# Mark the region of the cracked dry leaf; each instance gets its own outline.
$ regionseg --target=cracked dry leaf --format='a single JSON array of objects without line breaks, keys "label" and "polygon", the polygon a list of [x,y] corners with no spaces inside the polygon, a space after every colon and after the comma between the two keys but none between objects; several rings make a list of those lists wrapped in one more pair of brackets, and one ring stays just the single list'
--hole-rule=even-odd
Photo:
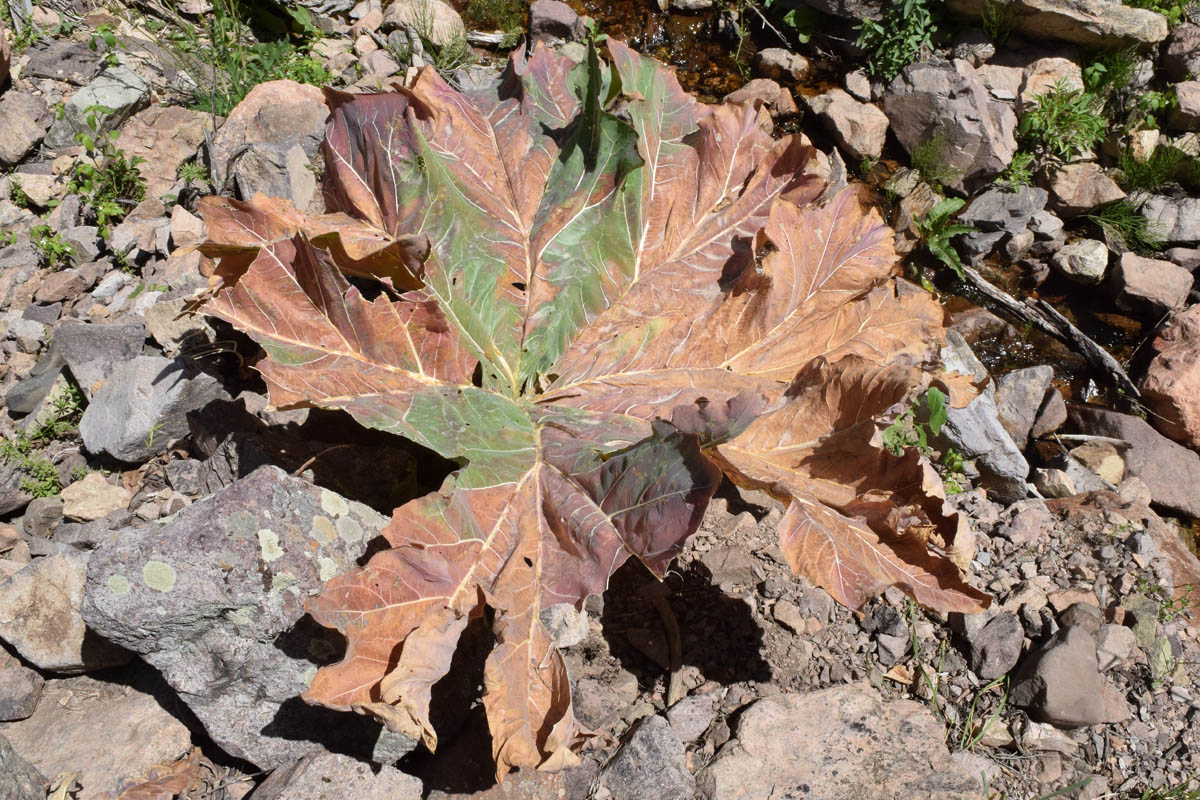
[{"label": "cracked dry leaf", "polygon": [[332,582],[309,605],[314,618],[348,636],[346,658],[319,671],[304,699],[338,709],[357,710],[437,747],[429,706],[468,622],[490,608],[494,646],[485,664],[484,700],[499,778],[513,768],[564,768],[590,734],[574,719],[565,664],[539,619],[541,609],[603,592],[612,573],[632,556],[660,577],[697,527],[723,472],[743,486],[763,488],[790,505],[780,535],[791,565],[852,607],[892,584],[932,607],[972,612],[988,605],[951,563],[961,522],[942,504],[940,481],[913,451],[897,459],[881,446],[880,429],[934,379],[944,317],[935,299],[896,282],[890,232],[851,189],[814,208],[823,187],[806,169],[812,151],[793,136],[775,142],[761,129],[759,104],[701,105],[683,91],[669,69],[613,40],[578,65],[546,48],[514,58],[502,80],[490,89],[458,93],[428,68],[395,93],[351,95],[327,90],[326,215],[308,218],[274,200],[205,202],[210,239],[201,250],[222,260],[208,310],[249,334],[266,352],[259,364],[275,406],[306,404],[345,410],[364,425],[402,435],[462,465],[437,492],[398,508],[384,534],[392,547]]}]

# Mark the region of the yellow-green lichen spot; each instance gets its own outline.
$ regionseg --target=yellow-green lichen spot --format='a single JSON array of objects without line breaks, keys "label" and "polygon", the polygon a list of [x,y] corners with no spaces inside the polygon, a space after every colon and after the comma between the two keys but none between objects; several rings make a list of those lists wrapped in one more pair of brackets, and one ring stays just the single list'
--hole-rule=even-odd
[{"label": "yellow-green lichen spot", "polygon": [[168,592],[174,588],[177,577],[176,570],[170,565],[164,562],[155,560],[148,560],[142,568],[142,576],[144,584],[155,591]]},{"label": "yellow-green lichen spot", "polygon": [[129,593],[132,589],[132,585],[128,578],[122,575],[112,575],[106,581],[106,586],[114,595],[121,596]]},{"label": "yellow-green lichen spot", "polygon": [[283,556],[283,551],[280,546],[278,536],[273,530],[264,528],[257,531],[257,537],[259,542],[261,558],[265,562],[271,562]]},{"label": "yellow-green lichen spot", "polygon": [[334,516],[341,516],[346,514],[350,511],[348,505],[344,498],[326,489],[322,489],[320,495],[320,504],[322,509],[327,513]]},{"label": "yellow-green lichen spot", "polygon": [[327,544],[333,541],[337,535],[337,531],[332,521],[327,517],[317,515],[313,518],[312,525],[312,533],[315,540],[320,544]]}]

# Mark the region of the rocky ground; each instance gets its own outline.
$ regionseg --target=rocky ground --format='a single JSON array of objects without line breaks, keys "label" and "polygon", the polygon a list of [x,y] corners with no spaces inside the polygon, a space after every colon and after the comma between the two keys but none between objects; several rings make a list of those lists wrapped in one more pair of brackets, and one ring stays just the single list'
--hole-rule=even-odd
[{"label": "rocky ground", "polygon": [[[319,666],[339,660],[345,643],[306,616],[304,602],[327,579],[365,560],[393,507],[436,486],[452,465],[328,411],[270,409],[249,342],[218,322],[185,312],[208,283],[195,202],[201,194],[273,195],[318,212],[325,108],[314,82],[370,91],[426,62],[463,84],[493,79],[517,33],[579,52],[584,10],[605,22],[605,8],[537,0],[517,25],[495,33],[439,2],[304,2],[287,52],[260,85],[220,110],[205,57],[216,49],[209,2],[109,4],[7,0],[0,75],[0,368],[5,408],[0,430],[0,797],[14,800],[148,798],[494,797],[499,798],[876,798],[1193,797],[1200,789],[1200,568],[1192,539],[1200,512],[1200,311],[1191,271],[1200,265],[1200,197],[1186,172],[1200,154],[1200,25],[1104,0],[1013,2],[1012,33],[999,45],[980,31],[981,4],[956,0],[966,22],[888,82],[855,67],[863,55],[837,36],[756,52],[754,77],[729,98],[762,100],[783,130],[810,136],[830,183],[871,182],[916,277],[953,284],[930,256],[929,212],[943,196],[965,200],[956,250],[1009,295],[1048,298],[1115,354],[1116,372],[1017,318],[948,299],[955,324],[943,360],[989,383],[979,399],[950,413],[929,453],[962,490],[952,498],[975,534],[970,580],[995,598],[985,615],[936,615],[891,590],[853,614],[789,570],[777,545],[775,502],[725,485],[664,584],[630,563],[582,613],[556,606],[544,620],[566,653],[578,717],[598,733],[579,766],[560,773],[516,773],[497,786],[478,691],[488,632],[481,627],[437,689],[437,755],[367,718],[308,706],[298,698]],[[1018,127],[1054,83],[1083,87],[1095,46],[1126,53],[1133,70],[1123,91],[1170,95],[1163,108],[1069,159],[1041,158],[1027,181],[1013,180],[1013,162],[1032,139]],[[719,35],[711,2],[670,3],[701,17],[645,10],[646,27],[630,37]],[[1092,219],[1123,200],[1160,235],[1152,254]],[[831,31],[880,14],[878,3],[808,0]],[[1154,187],[1128,176],[1157,152],[1178,168]]]}]

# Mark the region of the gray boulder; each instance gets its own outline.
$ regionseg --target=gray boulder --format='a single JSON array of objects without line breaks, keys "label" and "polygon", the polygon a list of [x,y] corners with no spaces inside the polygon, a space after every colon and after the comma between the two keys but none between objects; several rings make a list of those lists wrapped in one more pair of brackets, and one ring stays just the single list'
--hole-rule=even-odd
[{"label": "gray boulder", "polygon": [[1045,644],[1030,654],[1016,675],[1010,695],[1010,701],[1019,707],[1026,708],[1035,719],[1065,728],[1074,728],[1103,723],[1107,716],[1104,698],[1104,681],[1099,671],[1095,641],[1090,633],[1080,626],[1063,627]]},{"label": "gray boulder", "polygon": [[1188,245],[1200,242],[1200,198],[1188,197],[1170,197],[1159,195],[1150,195],[1142,207],[1143,215],[1161,228],[1162,235],[1168,243]]},{"label": "gray boulder", "polygon": [[998,499],[1007,503],[1022,499],[1028,495],[1026,480],[1030,468],[1020,449],[1001,423],[995,401],[995,387],[990,386],[962,409],[949,408],[946,422],[939,435],[940,444],[954,447],[966,459],[973,461],[979,473],[979,482]]},{"label": "gray boulder", "polygon": [[952,758],[946,747],[943,727],[925,706],[910,700],[883,701],[877,690],[862,682],[799,695],[779,695],[757,700],[740,715],[735,738],[723,746],[712,763],[697,773],[697,783],[710,800],[756,800],[770,798],[854,798],[858,800],[892,800],[896,798],[921,798],[925,800],[974,800],[982,795],[977,772]]},{"label": "gray boulder", "polygon": [[668,722],[660,716],[653,715],[643,719],[631,736],[600,773],[599,782],[607,788],[614,800],[640,800],[651,797],[661,800],[692,800],[696,795],[695,780],[687,768],[687,755],[683,744]]},{"label": "gray boulder", "polygon": [[982,231],[1002,231],[1010,233],[1021,233],[1028,229],[1034,216],[1045,209],[1048,199],[1048,192],[1043,188],[1031,186],[1024,186],[1014,193],[995,188],[986,190],[973,199],[970,205],[960,216],[960,220],[974,225]]},{"label": "gray boulder", "polygon": [[[1165,17],[1152,11],[1129,7],[1116,0],[1012,0],[1004,6],[1012,21],[1014,29],[1032,37],[1065,41],[1092,47],[1117,47],[1161,42],[1167,35],[1168,29]],[[948,6],[959,13],[980,17],[986,6],[986,0],[949,0]]]},{"label": "gray boulder", "polygon": [[969,62],[956,58],[953,62],[932,61],[909,65],[890,83],[883,101],[883,109],[897,138],[911,155],[918,147],[935,144],[939,149],[938,157],[949,176],[945,183],[952,189],[974,191],[1007,167],[1017,148],[1015,133],[1017,119],[1010,105],[992,99]]},{"label": "gray boulder", "polygon": [[12,168],[23,160],[42,139],[48,127],[47,103],[40,97],[31,93],[8,91],[0,99],[0,167]]},{"label": "gray boulder", "polygon": [[142,354],[147,334],[144,324],[136,322],[93,324],[71,319],[63,321],[56,329],[51,351],[66,365],[86,397],[90,399],[95,391],[120,363],[132,360]]},{"label": "gray boulder", "polygon": [[[75,145],[75,134],[84,133],[99,138],[120,127],[122,123],[135,113],[148,105],[150,98],[150,86],[137,72],[121,64],[107,69],[71,97],[64,106],[62,114],[54,123],[46,134],[44,142],[48,148],[57,149]],[[98,127],[94,131],[88,124],[89,117],[94,117]],[[95,106],[106,107],[108,111],[88,110]]]},{"label": "gray boulder", "polygon": [[45,800],[47,784],[47,780],[36,768],[17,753],[4,736],[0,735],[0,796],[8,800]]},{"label": "gray boulder", "polygon": [[999,377],[996,382],[996,404],[1000,422],[1019,448],[1023,449],[1028,443],[1030,432],[1054,377],[1054,367],[1042,365],[1012,371]]},{"label": "gray boulder", "polygon": [[295,478],[274,467],[264,467],[213,496],[188,506],[170,521],[126,530],[103,544],[91,555],[83,614],[90,628],[134,651],[159,670],[223,750],[269,770],[321,749],[389,763],[414,746],[414,742],[386,732],[370,718],[306,705],[299,696],[310,683],[317,667],[337,660],[344,645],[340,635],[304,619],[306,599],[319,591],[324,581],[354,567],[387,520],[372,509]]},{"label": "gray boulder", "polygon": [[170,442],[188,434],[187,413],[201,408],[212,401],[228,397],[216,379],[210,375],[196,372],[188,361],[180,358],[168,359],[156,356],[139,356],[116,366],[92,397],[78,427],[85,447],[92,454],[105,453],[121,461],[140,463],[167,449]]}]

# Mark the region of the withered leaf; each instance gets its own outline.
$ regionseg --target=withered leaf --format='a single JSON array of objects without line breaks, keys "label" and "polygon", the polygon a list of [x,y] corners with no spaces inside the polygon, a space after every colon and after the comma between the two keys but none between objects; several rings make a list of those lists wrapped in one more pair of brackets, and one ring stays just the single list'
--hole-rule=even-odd
[{"label": "withered leaf", "polygon": [[[309,404],[346,410],[362,424],[403,435],[462,465],[437,492],[398,508],[385,534],[393,548],[328,584],[309,611],[350,640],[344,661],[320,669],[305,699],[369,714],[436,747],[429,704],[469,621],[491,608],[495,646],[486,662],[484,698],[499,776],[515,767],[566,767],[589,734],[573,717],[566,665],[539,619],[542,609],[604,591],[614,570],[633,556],[661,578],[698,524],[723,472],[744,486],[766,489],[788,505],[780,540],[791,565],[853,607],[887,586],[897,585],[928,606],[963,611],[982,610],[988,599],[968,586],[950,559],[962,523],[942,503],[939,480],[915,452],[893,457],[879,443],[882,426],[931,382],[944,322],[937,301],[918,291],[898,291],[890,232],[851,189],[816,208],[822,185],[806,169],[811,151],[793,136],[776,141],[762,131],[758,104],[701,105],[683,91],[670,70],[610,39],[605,60],[594,49],[580,66],[540,46],[528,60],[517,55],[499,85],[461,94],[428,69],[393,93],[352,95],[329,91],[324,217],[306,217],[274,200],[206,202],[207,253],[223,260],[209,310],[254,337],[267,353],[259,365],[275,405]],[[378,279],[378,292],[363,292],[363,278]]]}]

